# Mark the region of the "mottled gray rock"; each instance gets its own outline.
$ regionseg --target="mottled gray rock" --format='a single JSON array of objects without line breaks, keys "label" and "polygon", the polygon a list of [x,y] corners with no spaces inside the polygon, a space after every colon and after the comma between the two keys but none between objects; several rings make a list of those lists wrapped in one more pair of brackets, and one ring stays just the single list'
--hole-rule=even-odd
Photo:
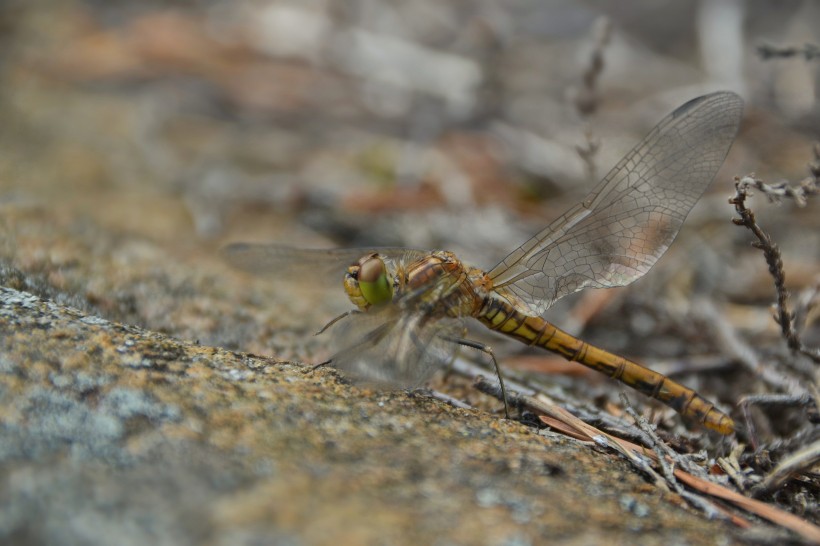
[{"label": "mottled gray rock", "polygon": [[5,484],[0,495],[0,540],[17,544],[306,544],[421,543],[468,544],[537,543],[547,539],[577,543],[602,540],[647,544],[714,542],[731,530],[722,524],[705,520],[650,487],[615,455],[600,452],[559,436],[542,436],[524,426],[479,412],[454,409],[423,395],[364,391],[342,382],[332,370],[320,370],[183,342],[88,315],[17,290],[0,287],[0,470]]}]

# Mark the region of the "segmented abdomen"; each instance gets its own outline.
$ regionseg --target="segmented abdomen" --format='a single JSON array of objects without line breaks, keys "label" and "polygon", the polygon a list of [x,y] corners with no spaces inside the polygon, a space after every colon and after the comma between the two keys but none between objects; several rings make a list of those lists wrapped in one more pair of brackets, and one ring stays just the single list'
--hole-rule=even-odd
[{"label": "segmented abdomen", "polygon": [[539,317],[524,315],[501,300],[489,300],[476,318],[488,327],[530,345],[538,346],[584,365],[619,381],[652,398],[659,400],[682,415],[696,420],[711,429],[725,435],[731,434],[734,430],[734,421],[694,391],[674,381],[663,375],[624,358],[591,345],[563,331]]}]

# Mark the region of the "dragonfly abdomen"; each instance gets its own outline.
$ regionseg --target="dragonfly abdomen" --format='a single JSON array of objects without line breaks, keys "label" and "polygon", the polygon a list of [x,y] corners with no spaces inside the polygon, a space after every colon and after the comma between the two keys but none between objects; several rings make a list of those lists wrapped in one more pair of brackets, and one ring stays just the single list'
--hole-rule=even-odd
[{"label": "dragonfly abdomen", "polygon": [[591,345],[563,331],[540,317],[525,315],[503,302],[492,299],[482,310],[477,318],[488,327],[530,345],[537,346],[558,354],[571,361],[575,361],[619,381],[648,396],[664,403],[682,415],[694,419],[711,429],[726,435],[735,431],[732,419],[694,391],[656,372],[627,359]]}]

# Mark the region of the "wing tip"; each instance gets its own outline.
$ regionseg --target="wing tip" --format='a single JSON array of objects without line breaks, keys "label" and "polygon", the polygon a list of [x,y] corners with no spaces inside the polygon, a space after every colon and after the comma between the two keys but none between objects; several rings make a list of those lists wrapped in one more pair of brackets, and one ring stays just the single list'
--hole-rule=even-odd
[{"label": "wing tip", "polygon": [[723,90],[699,96],[692,99],[683,104],[674,110],[671,115],[674,119],[686,114],[692,110],[705,103],[716,101],[725,102],[727,107],[734,107],[739,108],[742,112],[743,103],[743,99],[736,93],[732,91]]}]

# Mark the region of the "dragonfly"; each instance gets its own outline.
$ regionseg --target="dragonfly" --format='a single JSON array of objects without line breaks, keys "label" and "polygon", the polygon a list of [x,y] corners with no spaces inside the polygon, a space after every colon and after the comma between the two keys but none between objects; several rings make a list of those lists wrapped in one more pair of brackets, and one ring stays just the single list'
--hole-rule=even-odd
[{"label": "dragonfly", "polygon": [[504,384],[497,361],[489,346],[466,339],[466,321],[472,320],[523,343],[548,350],[611,377],[725,436],[734,432],[734,420],[695,391],[633,361],[590,344],[556,327],[541,316],[558,299],[588,287],[603,288],[627,285],[647,273],[672,243],[685,219],[721,167],[739,129],[744,102],[735,93],[724,91],[693,98],[667,116],[609,172],[605,178],[582,200],[514,250],[489,271],[463,263],[453,252],[398,248],[304,249],[261,243],[235,243],[223,248],[224,257],[236,267],[264,274],[337,275],[354,307],[324,327],[332,332],[336,353],[328,363],[370,384],[409,388],[421,386],[439,368],[451,363],[460,345],[474,347],[490,354],[503,392]]}]

